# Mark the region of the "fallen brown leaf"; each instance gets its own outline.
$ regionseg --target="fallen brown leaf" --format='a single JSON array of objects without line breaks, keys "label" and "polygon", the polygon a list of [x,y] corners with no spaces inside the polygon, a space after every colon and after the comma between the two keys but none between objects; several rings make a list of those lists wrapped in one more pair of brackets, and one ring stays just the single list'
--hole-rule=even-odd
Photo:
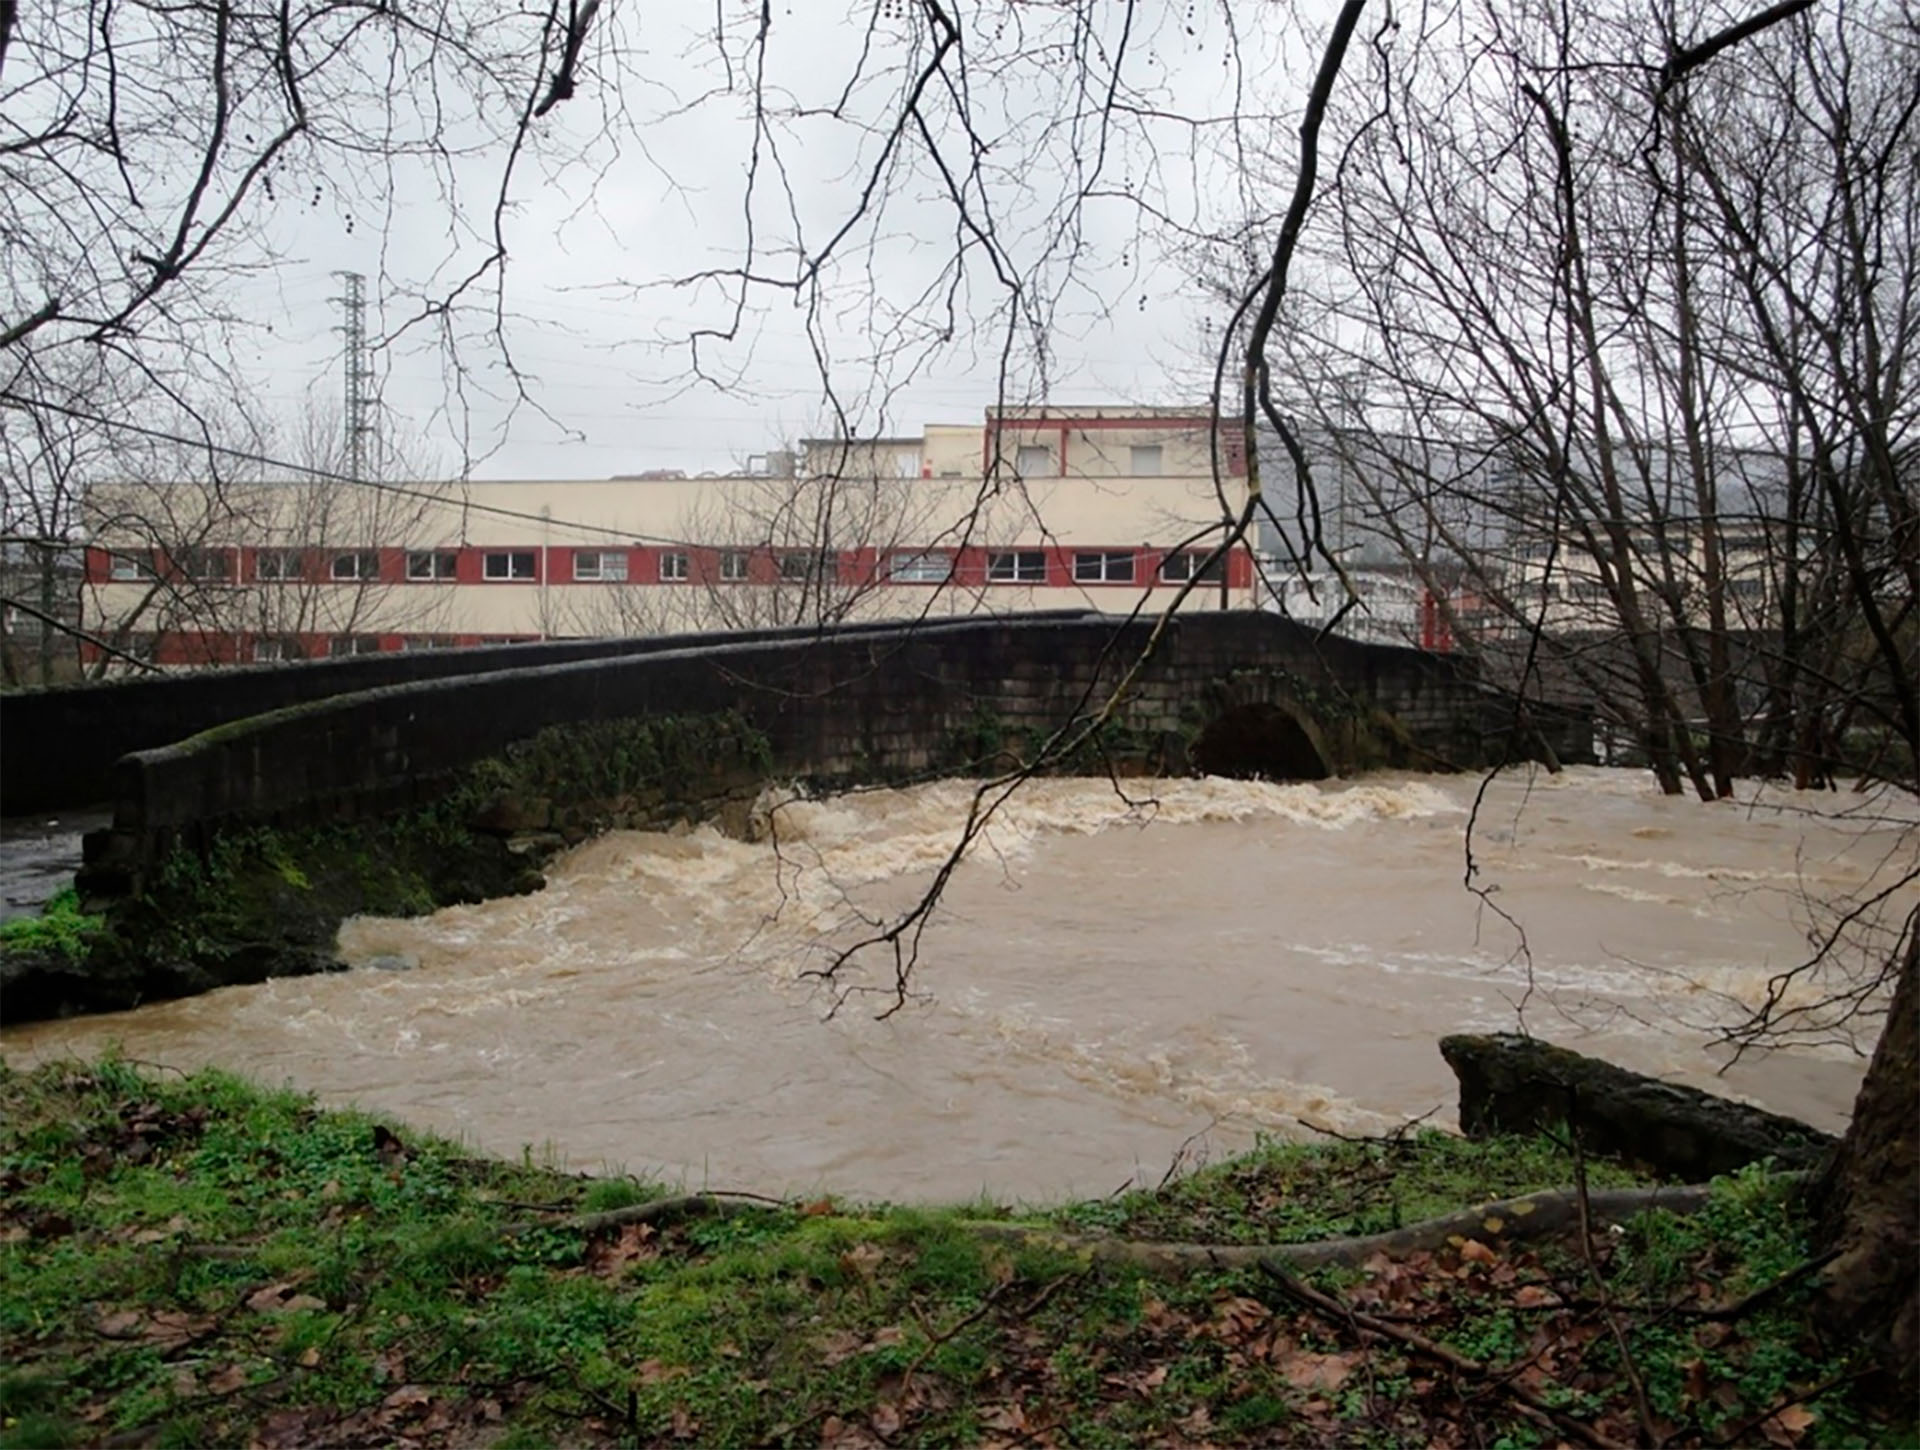
[{"label": "fallen brown leaf", "polygon": [[1257,1300],[1242,1296],[1229,1296],[1215,1305],[1215,1319],[1224,1338],[1236,1341],[1251,1340],[1268,1322],[1272,1316],[1269,1307]]},{"label": "fallen brown leaf", "polygon": [[850,1423],[837,1416],[828,1416],[822,1423],[820,1444],[823,1450],[883,1450],[884,1443],[863,1423]]},{"label": "fallen brown leaf", "polygon": [[208,1392],[218,1395],[230,1394],[244,1386],[249,1381],[245,1368],[236,1363],[223,1366],[208,1377],[206,1384]]},{"label": "fallen brown leaf", "polygon": [[132,1232],[126,1236],[128,1241],[137,1245],[144,1245],[159,1242],[176,1235],[186,1232],[189,1226],[184,1216],[175,1215],[162,1226],[145,1228]]},{"label": "fallen brown leaf", "polygon": [[426,1387],[415,1384],[405,1384],[390,1392],[381,1402],[381,1409],[392,1412],[405,1412],[424,1406],[432,1400],[432,1392]]},{"label": "fallen brown leaf", "polygon": [[1788,1405],[1774,1412],[1760,1426],[1761,1433],[1770,1444],[1784,1448],[1797,1446],[1818,1417],[1814,1412],[1802,1405]]},{"label": "fallen brown leaf", "polygon": [[863,1351],[866,1345],[864,1337],[853,1331],[842,1328],[834,1328],[813,1337],[813,1345],[822,1365],[827,1366],[836,1365]]},{"label": "fallen brown leaf", "polygon": [[157,1311],[142,1334],[148,1342],[163,1349],[177,1348],[190,1343],[213,1328],[215,1321],[212,1316],[192,1314],[182,1311]]},{"label": "fallen brown leaf", "polygon": [[96,1321],[96,1330],[106,1337],[130,1337],[142,1322],[144,1317],[139,1310],[121,1309],[102,1314]]},{"label": "fallen brown leaf", "polygon": [[257,1429],[249,1444],[250,1450],[303,1450],[320,1440],[319,1428],[333,1419],[336,1412],[326,1406],[271,1411]]},{"label": "fallen brown leaf", "polygon": [[1017,1402],[1009,1402],[994,1408],[982,1416],[980,1422],[985,1428],[1024,1434],[1028,1427],[1028,1418],[1022,1406]]},{"label": "fallen brown leaf", "polygon": [[590,1241],[583,1256],[586,1268],[594,1275],[605,1278],[617,1278],[633,1263],[659,1257],[654,1226],[644,1223],[622,1225],[611,1237],[597,1237]]},{"label": "fallen brown leaf", "polygon": [[302,1276],[269,1284],[248,1296],[245,1306],[257,1312],[283,1312],[307,1276]]},{"label": "fallen brown leaf", "polygon": [[1349,1356],[1339,1353],[1320,1353],[1302,1350],[1296,1353],[1281,1365],[1282,1376],[1292,1387],[1305,1391],[1330,1392],[1339,1388],[1351,1374],[1353,1366]]}]

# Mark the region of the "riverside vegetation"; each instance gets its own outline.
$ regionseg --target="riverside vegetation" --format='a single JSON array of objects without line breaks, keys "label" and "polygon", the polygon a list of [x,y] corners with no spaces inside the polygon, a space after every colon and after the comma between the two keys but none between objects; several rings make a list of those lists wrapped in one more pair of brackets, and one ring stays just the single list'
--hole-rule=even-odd
[{"label": "riverside vegetation", "polygon": [[216,1072],[165,1076],[113,1058],[0,1073],[0,1436],[3,1446],[171,1446],[920,1445],[1630,1445],[1882,1445],[1911,1440],[1911,1426],[1884,1418],[1848,1345],[1820,1342],[1804,1316],[1806,1239],[1789,1180],[1756,1168],[1719,1182],[1693,1217],[1654,1211],[1577,1244],[1455,1242],[1295,1278],[1279,1265],[1165,1274],[1088,1255],[1089,1235],[1228,1244],[1317,1240],[1393,1229],[1453,1208],[1587,1178],[1595,1190],[1633,1180],[1623,1167],[1573,1158],[1552,1136],[1472,1142],[1437,1133],[1263,1148],[1148,1189],[1041,1211],[980,1202],[940,1209],[714,1196],[476,1156],[460,1146]]}]

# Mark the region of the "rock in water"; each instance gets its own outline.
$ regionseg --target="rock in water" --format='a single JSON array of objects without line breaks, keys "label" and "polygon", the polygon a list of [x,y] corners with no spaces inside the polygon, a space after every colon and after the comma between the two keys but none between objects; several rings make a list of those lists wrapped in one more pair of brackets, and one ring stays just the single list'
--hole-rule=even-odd
[{"label": "rock in water", "polygon": [[1529,1132],[1570,1122],[1579,1129],[1584,1150],[1641,1164],[1657,1174],[1698,1183],[1771,1156],[1784,1168],[1811,1168],[1833,1149],[1838,1140],[1802,1122],[1684,1086],[1663,1082],[1545,1042],[1512,1034],[1453,1035],[1440,1040],[1440,1050],[1460,1082],[1459,1126],[1470,1136]]}]

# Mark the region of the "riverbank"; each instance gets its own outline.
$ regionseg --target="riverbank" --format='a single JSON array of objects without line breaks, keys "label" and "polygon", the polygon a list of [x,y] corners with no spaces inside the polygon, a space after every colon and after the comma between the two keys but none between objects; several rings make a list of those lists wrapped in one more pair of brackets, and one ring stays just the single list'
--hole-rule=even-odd
[{"label": "riverbank", "polygon": [[[1031,1212],[983,1202],[937,1209],[755,1200],[475,1157],[455,1145],[218,1074],[154,1075],[113,1059],[0,1076],[0,1444],[491,1447],[633,1445],[1638,1444],[1656,1434],[1669,1444],[1888,1445],[1902,1435],[1874,1418],[1855,1366],[1804,1328],[1803,1237],[1785,1182],[1754,1171],[1719,1183],[1690,1217],[1659,1211],[1597,1234],[1592,1255],[1494,1223],[1355,1266],[1310,1270],[1243,1253],[1221,1268],[1204,1251],[1171,1258],[1109,1251],[1128,1244],[1290,1244],[1400,1231],[1452,1209],[1570,1183],[1577,1166],[1549,1139],[1466,1142],[1439,1135],[1267,1148],[1134,1194]],[[1632,1181],[1623,1169],[1586,1164],[1595,1206]]]}]

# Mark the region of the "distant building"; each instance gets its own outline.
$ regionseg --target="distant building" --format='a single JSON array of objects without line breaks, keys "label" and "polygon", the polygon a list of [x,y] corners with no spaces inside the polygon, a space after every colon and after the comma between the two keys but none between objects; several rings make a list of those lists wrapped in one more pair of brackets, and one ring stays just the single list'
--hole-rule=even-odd
[{"label": "distant building", "polygon": [[[695,478],[664,469],[601,481],[306,483],[115,485],[90,494],[82,612],[102,637],[167,667],[224,664],[552,637],[633,634],[1072,607],[1125,611],[1162,605],[1176,587],[1194,583],[1189,608],[1253,607],[1257,599],[1250,548],[1207,562],[1221,534],[1211,420],[1197,409],[1032,407],[989,410],[980,424],[929,424],[918,436],[816,440],[759,458],[741,475]],[[1246,487],[1236,427],[1220,438],[1222,481],[1236,506]]]},{"label": "distant building", "polygon": [[[1397,437],[1357,428],[1301,432],[1314,473],[1319,539],[1353,585],[1354,603],[1326,559],[1303,548],[1317,517],[1300,499],[1291,459],[1272,435],[1262,434],[1261,457],[1266,493],[1280,522],[1263,519],[1257,553],[1264,606],[1309,623],[1327,624],[1340,612],[1340,634],[1437,650],[1520,637],[1536,627],[1557,638],[1617,634],[1621,626],[1610,577],[1612,538],[1591,507],[1556,503],[1547,478],[1523,468],[1498,444]],[[1702,627],[1708,622],[1705,536],[1697,493],[1680,457],[1656,451],[1638,458],[1639,472],[1626,499],[1631,578],[1657,628]],[[1786,556],[1780,458],[1758,451],[1717,455],[1716,504],[1724,608],[1731,630],[1763,631],[1777,625],[1778,572]],[[1589,477],[1569,487],[1588,502],[1597,490]],[[1798,547],[1808,549],[1817,533],[1803,526]],[[1471,639],[1456,640],[1455,622]]]}]

